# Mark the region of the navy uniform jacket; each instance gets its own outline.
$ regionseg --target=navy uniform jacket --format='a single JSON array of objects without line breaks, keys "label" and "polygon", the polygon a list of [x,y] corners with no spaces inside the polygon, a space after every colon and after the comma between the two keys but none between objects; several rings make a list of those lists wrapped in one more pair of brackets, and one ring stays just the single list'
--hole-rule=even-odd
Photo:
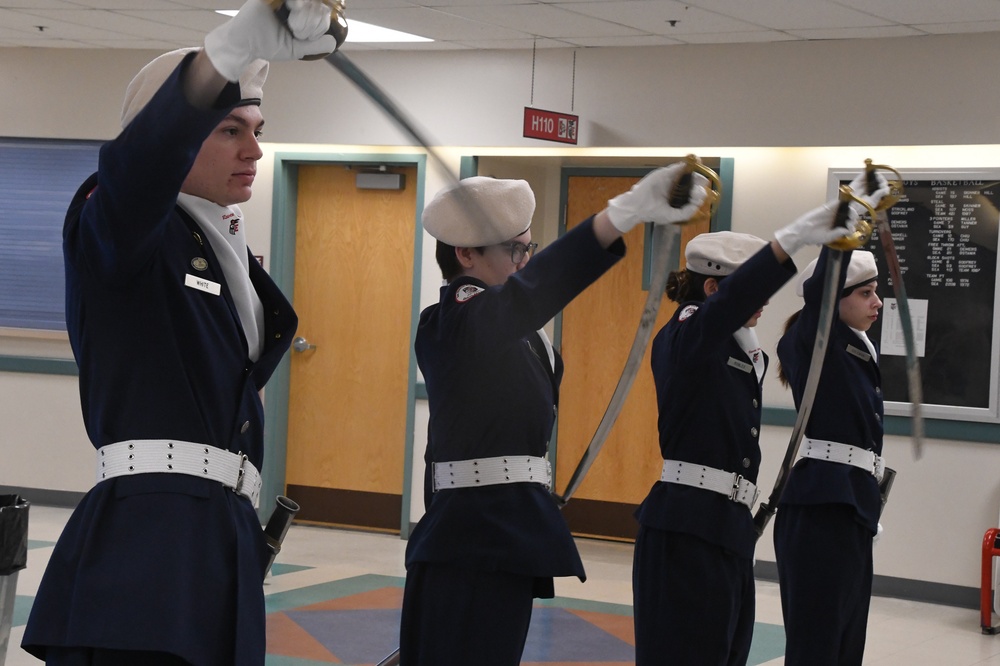
[{"label": "navy uniform jacket", "polygon": [[[558,376],[553,376],[547,355],[537,348],[537,331],[625,254],[623,241],[617,241],[607,250],[602,249],[593,234],[591,217],[535,256],[501,286],[489,287],[474,278],[458,278],[442,288],[440,302],[422,311],[415,343],[416,356],[426,383],[430,412],[426,461],[428,479],[432,463],[508,455],[544,456],[553,427]],[[488,571],[502,571],[536,577],[586,576],[568,528],[550,492],[538,483],[520,483],[444,490],[434,493],[408,542],[406,562],[448,563]]]},{"label": "navy uniform jacket", "polygon": [[[662,458],[699,464],[739,474],[756,484],[761,456],[758,442],[761,416],[761,388],[750,360],[732,337],[796,271],[790,260],[780,265],[767,245],[719,283],[719,290],[702,303],[681,304],[669,322],[659,331],[652,344],[651,362],[659,409],[658,426]],[[656,529],[692,534],[744,557],[752,557],[756,538],[751,514],[745,505],[731,501],[721,494],[687,486],[657,481],[635,514],[642,525]]]},{"label": "navy uniform jacket", "polygon": [[[257,363],[249,361],[245,338],[219,262],[195,223],[175,208],[176,196],[204,140],[239,99],[238,85],[227,86],[213,111],[200,111],[188,105],[180,91],[178,69],[123,134],[101,148],[98,173],[85,183],[71,204],[64,230],[68,331],[80,371],[80,391],[85,427],[95,448],[126,439],[176,438],[245,453],[259,470],[263,461],[263,413],[259,393],[289,345],[297,321],[291,306],[256,261],[250,258],[250,275],[265,310],[265,348]],[[213,481],[180,474],[146,474],[101,481],[83,497],[59,539],[39,589],[23,639],[24,648],[41,657],[47,645],[172,652],[193,664],[263,664],[265,620],[261,573],[266,556],[260,523],[251,502]],[[219,297],[184,286],[187,273],[222,284]],[[209,266],[200,271],[192,262],[200,256]]]},{"label": "navy uniform jacket", "polygon": [[[839,298],[812,413],[805,430],[806,437],[848,444],[873,451],[881,456],[883,439],[883,401],[879,367],[855,332],[839,319]],[[779,505],[792,504],[804,505],[838,503],[853,506],[862,522],[875,534],[881,505],[877,481],[872,474],[854,466],[803,458],[797,462],[790,474]],[[830,250],[823,248],[814,273],[804,284],[804,307],[798,319],[780,340],[777,349],[780,361],[791,386],[797,408],[805,385],[818,318],[825,271]],[[844,254],[839,285],[844,283],[851,254],[848,250]]]}]

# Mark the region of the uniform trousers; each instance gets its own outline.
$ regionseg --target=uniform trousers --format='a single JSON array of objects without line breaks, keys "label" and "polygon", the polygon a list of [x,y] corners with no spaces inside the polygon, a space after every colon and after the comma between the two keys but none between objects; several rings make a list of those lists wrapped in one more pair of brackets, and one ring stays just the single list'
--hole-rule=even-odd
[{"label": "uniform trousers", "polygon": [[755,595],[752,559],[737,556],[721,547],[689,534],[665,531],[640,526],[636,542],[633,569],[633,607],[636,643],[636,666],[744,666],[748,660],[754,625]]},{"label": "uniform trousers", "polygon": [[408,566],[402,610],[399,666],[518,666],[525,646],[537,584],[536,577],[498,571],[481,571],[449,564],[415,563]]},{"label": "uniform trousers", "polygon": [[786,640],[785,666],[858,666],[862,664],[873,577],[872,531],[860,522],[853,507],[845,504],[821,504],[817,505],[781,505],[775,517],[774,539]]}]

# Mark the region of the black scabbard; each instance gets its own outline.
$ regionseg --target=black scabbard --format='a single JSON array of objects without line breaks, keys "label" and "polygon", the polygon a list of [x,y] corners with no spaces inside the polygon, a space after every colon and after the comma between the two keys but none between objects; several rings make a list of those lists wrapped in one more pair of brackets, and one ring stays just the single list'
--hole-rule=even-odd
[{"label": "black scabbard", "polygon": [[896,471],[890,468],[885,468],[883,474],[882,480],[879,484],[880,502],[880,517],[884,510],[896,475]]},{"label": "black scabbard", "polygon": [[287,497],[278,495],[276,499],[276,506],[263,530],[266,544],[269,551],[269,557],[262,575],[266,577],[277,555],[280,551],[282,543],[293,520],[300,508],[298,504]]}]

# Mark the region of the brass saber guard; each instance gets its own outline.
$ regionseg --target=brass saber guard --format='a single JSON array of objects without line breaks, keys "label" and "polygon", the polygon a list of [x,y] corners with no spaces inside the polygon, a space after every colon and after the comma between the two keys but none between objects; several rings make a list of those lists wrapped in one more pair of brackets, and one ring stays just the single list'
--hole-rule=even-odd
[{"label": "brass saber guard", "polygon": [[[326,33],[333,36],[336,41],[336,50],[340,48],[346,40],[348,32],[348,26],[344,15],[345,5],[345,0],[319,0],[331,10],[331,24]],[[268,5],[281,21],[286,27],[289,11],[285,4],[285,0],[268,0]],[[302,60],[316,60],[325,58],[328,54],[317,54],[303,57]]]},{"label": "brass saber guard", "polygon": [[866,201],[854,194],[850,187],[843,185],[839,189],[838,199],[841,206],[848,205],[852,202],[862,205],[870,216],[869,221],[859,217],[854,229],[849,235],[826,244],[829,248],[843,251],[857,249],[866,244],[870,238],[873,230],[873,224],[870,220],[874,220],[876,216],[876,210]]},{"label": "brass saber guard", "polygon": [[721,198],[722,186],[721,180],[716,172],[702,163],[699,157],[693,154],[689,154],[684,158],[685,166],[684,171],[671,190],[669,197],[670,206],[681,207],[687,203],[691,180],[691,176],[695,173],[699,173],[708,179],[712,185],[702,205],[694,215],[684,223],[700,222],[711,218],[714,214]]}]

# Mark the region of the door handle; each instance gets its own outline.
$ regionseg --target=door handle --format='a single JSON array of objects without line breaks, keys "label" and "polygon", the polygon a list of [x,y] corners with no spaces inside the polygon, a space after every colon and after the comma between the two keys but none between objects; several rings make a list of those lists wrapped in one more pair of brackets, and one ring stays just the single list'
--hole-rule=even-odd
[{"label": "door handle", "polygon": [[307,339],[301,336],[298,336],[293,339],[292,348],[297,352],[302,353],[308,350],[315,349],[316,345],[309,343]]}]

